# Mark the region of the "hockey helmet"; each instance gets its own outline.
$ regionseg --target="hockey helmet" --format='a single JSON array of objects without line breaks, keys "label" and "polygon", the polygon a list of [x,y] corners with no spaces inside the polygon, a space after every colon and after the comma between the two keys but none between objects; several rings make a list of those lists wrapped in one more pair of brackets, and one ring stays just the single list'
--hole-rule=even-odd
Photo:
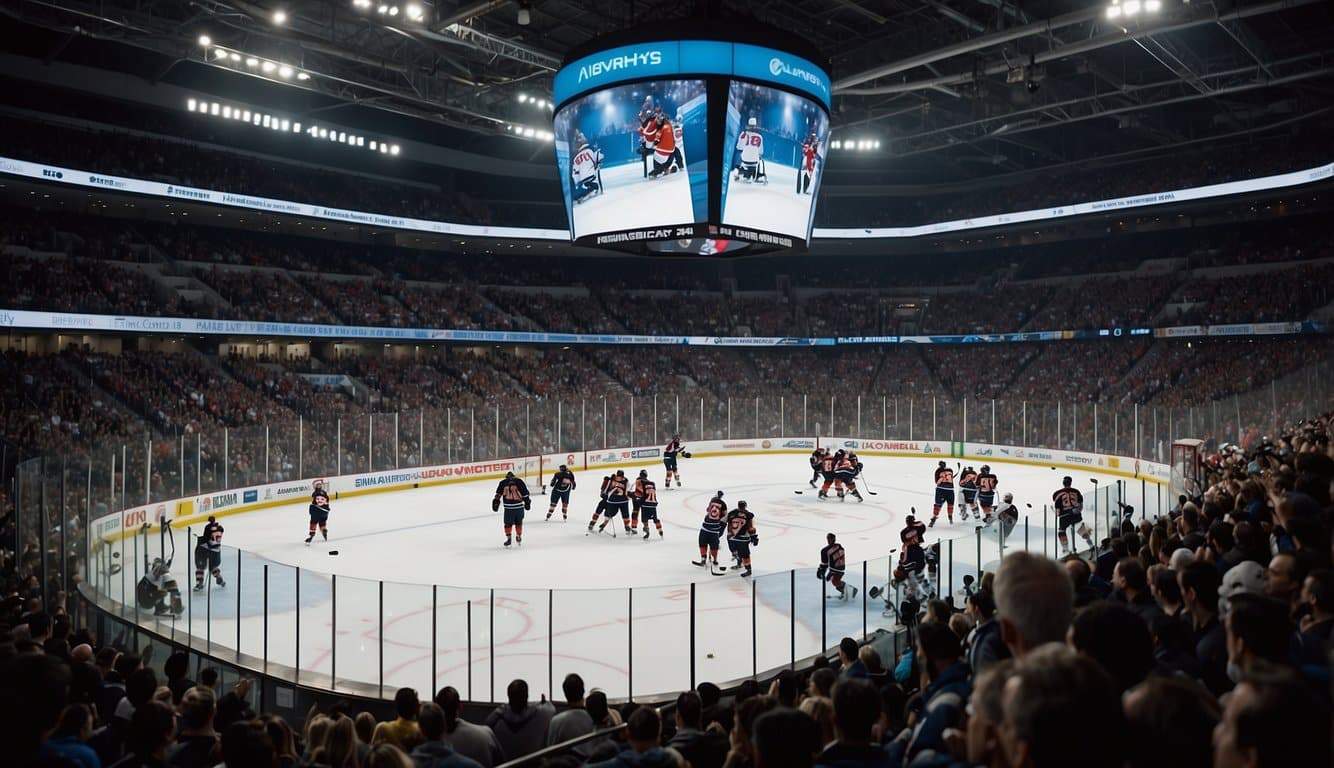
[{"label": "hockey helmet", "polygon": [[747,125],[752,128],[757,127],[757,119],[753,116],[748,119]]},{"label": "hockey helmet", "polygon": [[938,464],[940,468],[944,468],[947,466],[947,462],[943,460],[940,460]]},{"label": "hockey helmet", "polygon": [[1073,481],[1071,476],[1065,476],[1062,481],[1063,485],[1067,487],[1071,486]]},{"label": "hockey helmet", "polygon": [[618,477],[624,477],[624,473],[623,470],[618,469],[615,474]]},{"label": "hockey helmet", "polygon": [[560,464],[562,465],[559,465],[559,471],[568,471],[568,466],[564,464]]},{"label": "hockey helmet", "polygon": [[208,518],[208,523],[212,523],[216,522],[216,516],[212,515],[211,514]]},{"label": "hockey helmet", "polygon": [[905,521],[906,523],[911,524],[915,523],[915,516],[911,514],[906,516]]},{"label": "hockey helmet", "polygon": [[508,471],[506,474],[506,479],[514,479],[515,477],[514,473],[512,471]]},{"label": "hockey helmet", "polygon": [[648,476],[647,470],[641,469],[639,473],[639,477],[644,478]]},{"label": "hockey helmet", "polygon": [[739,500],[737,504],[738,509],[747,509],[747,502],[744,500]]},{"label": "hockey helmet", "polygon": [[716,493],[714,498],[719,499],[724,497],[724,493],[722,490],[718,490]]},{"label": "hockey helmet", "polygon": [[1012,503],[1013,499],[1013,494],[1007,491],[1003,496],[1004,502],[1008,503]]},{"label": "hockey helmet", "polygon": [[577,129],[575,131],[574,137],[576,145],[583,145],[587,144],[587,140],[581,130]]},{"label": "hockey helmet", "polygon": [[989,465],[982,465],[981,470],[982,473],[989,473],[990,469]]}]

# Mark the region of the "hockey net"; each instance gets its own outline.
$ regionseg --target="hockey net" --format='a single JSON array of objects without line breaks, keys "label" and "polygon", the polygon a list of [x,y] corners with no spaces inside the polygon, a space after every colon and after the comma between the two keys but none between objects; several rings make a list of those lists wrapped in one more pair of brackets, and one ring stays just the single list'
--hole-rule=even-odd
[{"label": "hockey net", "polygon": [[1199,496],[1203,490],[1202,474],[1203,458],[1202,454],[1203,442],[1197,439],[1182,439],[1174,442],[1171,448],[1169,488],[1170,492],[1169,501],[1173,506],[1182,495],[1192,498]]}]

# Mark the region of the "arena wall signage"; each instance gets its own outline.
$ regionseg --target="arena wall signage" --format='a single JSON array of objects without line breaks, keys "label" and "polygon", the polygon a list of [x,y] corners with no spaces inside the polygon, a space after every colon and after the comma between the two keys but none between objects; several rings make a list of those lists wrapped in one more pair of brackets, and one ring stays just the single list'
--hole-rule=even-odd
[{"label": "arena wall signage", "polygon": [[1234,324],[1219,326],[1183,326],[1155,329],[1133,329],[1144,333],[1120,333],[1120,329],[1106,330],[919,336],[841,337],[733,337],[563,333],[354,326],[213,319],[106,315],[10,309],[0,309],[0,328],[27,329],[58,332],[93,332],[292,337],[310,339],[367,340],[377,341],[553,345],[623,345],[737,347],[820,347],[850,345],[1018,343],[1129,337],[1147,335],[1168,338],[1318,334],[1328,332],[1325,324],[1313,321],[1278,323]]},{"label": "arena wall signage", "polygon": [[[462,236],[561,241],[569,240],[570,230],[470,225],[393,216],[148,181],[41,164],[0,156],[0,172],[40,181],[83,187],[93,187],[156,197],[194,201],[244,209],[287,214],[412,231]],[[1280,189],[1334,178],[1334,162],[1298,171],[1212,185],[1082,203],[925,224],[911,227],[849,228],[814,228],[813,239],[900,239],[1072,217],[1082,215]]]}]

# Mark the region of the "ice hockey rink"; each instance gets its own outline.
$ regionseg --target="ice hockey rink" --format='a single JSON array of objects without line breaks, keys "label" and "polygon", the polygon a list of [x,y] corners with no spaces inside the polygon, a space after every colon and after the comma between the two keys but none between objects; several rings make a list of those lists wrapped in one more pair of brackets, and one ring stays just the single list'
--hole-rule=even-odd
[{"label": "ice hockey rink", "polygon": [[[683,487],[660,491],[664,537],[585,535],[602,473],[578,472],[569,518],[544,521],[547,501],[534,481],[522,546],[504,549],[501,516],[490,508],[496,480],[474,481],[333,500],[328,542],[303,543],[307,526],[306,502],[226,516],[222,572],[228,585],[190,593],[183,535],[173,569],[188,602],[187,614],[176,620],[139,616],[159,630],[207,638],[215,650],[236,650],[276,667],[297,669],[299,679],[352,691],[409,686],[425,691],[452,684],[471,700],[502,700],[509,680],[528,679],[534,694],[558,692],[561,678],[572,671],[613,698],[647,697],[689,686],[694,635],[694,679],[727,682],[811,656],[845,635],[857,637],[894,625],[881,599],[833,600],[834,590],[814,575],[826,534],[833,531],[848,550],[848,583],[860,589],[887,583],[905,518],[915,506],[919,519],[929,519],[936,458],[864,456],[863,502],[816,499],[805,455],[783,454],[682,459]],[[1021,521],[1004,546],[1055,553],[1052,520],[1043,528],[1043,506],[1067,473],[1086,494],[1086,521],[1106,536],[1106,509],[1093,514],[1095,487],[1087,472],[996,462],[991,467],[1029,522]],[[704,506],[719,489],[731,506],[744,498],[755,515],[761,544],[754,550],[755,578],[745,579],[730,570],[717,577],[693,564]],[[995,526],[978,531],[973,520],[948,523],[943,514],[926,541],[941,541],[940,590],[960,595],[963,577],[994,566],[1002,553]],[[1140,508],[1140,481],[1125,482],[1126,502]],[[655,462],[644,467],[661,486],[664,468]],[[1100,477],[1100,486],[1118,489],[1115,477]]]},{"label": "ice hockey rink", "polygon": [[695,219],[688,172],[682,171],[656,178],[644,178],[643,166],[639,161],[603,168],[601,175],[604,191],[573,205],[574,228],[577,238],[589,234],[659,226],[666,226],[692,223]]},{"label": "ice hockey rink", "polygon": [[735,173],[728,183],[723,218],[724,223],[750,226],[777,232],[783,232],[796,237],[805,237],[815,190],[809,195],[797,193],[797,169],[774,162],[766,162],[767,184],[748,183],[737,179]]}]

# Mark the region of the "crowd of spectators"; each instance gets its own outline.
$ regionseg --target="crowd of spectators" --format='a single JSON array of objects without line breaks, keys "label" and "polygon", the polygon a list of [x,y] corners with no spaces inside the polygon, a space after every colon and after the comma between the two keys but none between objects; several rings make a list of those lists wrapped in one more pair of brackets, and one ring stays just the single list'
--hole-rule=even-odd
[{"label": "crowd of spectators", "polygon": [[1157,768],[1161,766],[1322,766],[1331,762],[1331,654],[1334,650],[1333,453],[1329,441],[1334,412],[1286,428],[1247,451],[1230,445],[1204,458],[1204,484],[1187,489],[1167,514],[1150,519],[1127,512],[1105,540],[1054,559],[1024,550],[1010,553],[955,600],[921,592],[897,605],[899,644],[842,639],[835,653],[764,680],[746,679],[728,692],[707,681],[658,707],[631,702],[615,706],[575,673],[562,678],[560,706],[532,696],[524,679],[510,681],[505,701],[484,717],[466,718],[457,689],[445,685],[426,703],[409,687],[395,692],[392,715],[378,717],[344,702],[312,707],[301,722],[257,710],[250,681],[222,687],[217,668],[191,666],[183,648],[156,660],[153,652],[81,627],[63,602],[44,603],[38,585],[5,569],[0,607],[0,721],[11,764],[50,766],[252,766],[489,768],[552,747],[536,764],[550,768],[975,768],[1055,768],[1076,762],[1091,768]]}]

